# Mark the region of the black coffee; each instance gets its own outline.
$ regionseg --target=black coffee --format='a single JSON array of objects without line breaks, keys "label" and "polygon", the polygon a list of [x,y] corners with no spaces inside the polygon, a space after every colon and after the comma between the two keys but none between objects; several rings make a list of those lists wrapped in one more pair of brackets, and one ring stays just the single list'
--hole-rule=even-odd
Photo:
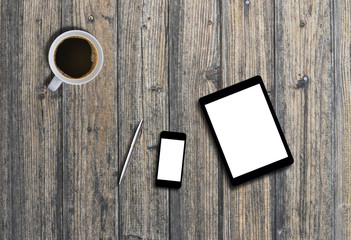
[{"label": "black coffee", "polygon": [[62,74],[67,77],[74,78],[81,78],[89,74],[95,68],[97,60],[97,55],[95,47],[86,39],[78,36],[75,36],[65,39],[60,43],[56,49],[55,56],[55,61],[56,65]]}]

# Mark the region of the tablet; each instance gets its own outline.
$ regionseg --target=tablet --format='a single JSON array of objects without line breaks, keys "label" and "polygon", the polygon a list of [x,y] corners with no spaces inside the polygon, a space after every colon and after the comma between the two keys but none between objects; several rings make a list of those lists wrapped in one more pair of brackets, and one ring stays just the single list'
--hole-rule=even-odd
[{"label": "tablet", "polygon": [[293,158],[286,141],[260,75],[255,77],[208,95],[199,99],[200,104],[222,158],[230,178],[232,184],[237,185],[264,174],[293,163]]}]

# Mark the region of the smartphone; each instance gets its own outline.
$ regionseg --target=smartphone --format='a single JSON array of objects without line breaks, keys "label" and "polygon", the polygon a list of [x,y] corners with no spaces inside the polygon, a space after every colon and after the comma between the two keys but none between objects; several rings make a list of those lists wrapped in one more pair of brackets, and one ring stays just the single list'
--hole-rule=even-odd
[{"label": "smartphone", "polygon": [[160,137],[160,144],[159,153],[158,168],[156,182],[157,186],[173,188],[179,188],[181,187],[183,167],[185,149],[186,137],[185,133],[176,132],[162,131]]}]

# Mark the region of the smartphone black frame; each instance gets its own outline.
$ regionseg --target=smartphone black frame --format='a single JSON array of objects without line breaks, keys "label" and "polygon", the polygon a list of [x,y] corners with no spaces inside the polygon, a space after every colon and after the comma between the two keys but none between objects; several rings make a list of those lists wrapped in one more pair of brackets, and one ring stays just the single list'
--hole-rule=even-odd
[{"label": "smartphone black frame", "polygon": [[[199,101],[202,110],[211,132],[213,136],[221,157],[223,159],[224,165],[230,178],[231,184],[235,186],[243,183],[288,165],[293,164],[294,160],[280,125],[272,104],[270,100],[262,79],[260,76],[256,76],[251,78],[208,95],[200,98]],[[233,177],[226,159],[211,121],[205,106],[210,103],[216,101],[220,99],[236,93],[258,84],[260,85],[271,114],[272,116],[287,154],[287,158],[280,159],[272,163],[239,176]]]},{"label": "smartphone black frame", "polygon": [[[159,151],[158,158],[157,168],[156,177],[156,185],[160,187],[176,188],[180,188],[182,183],[183,172],[184,164],[185,151],[186,143],[186,134],[184,133],[178,132],[162,131],[160,135]],[[162,138],[165,139],[180,140],[184,141],[184,146],[182,163],[181,178],[180,182],[176,181],[161,180],[157,178],[159,169],[160,155],[161,146],[161,142]]]}]

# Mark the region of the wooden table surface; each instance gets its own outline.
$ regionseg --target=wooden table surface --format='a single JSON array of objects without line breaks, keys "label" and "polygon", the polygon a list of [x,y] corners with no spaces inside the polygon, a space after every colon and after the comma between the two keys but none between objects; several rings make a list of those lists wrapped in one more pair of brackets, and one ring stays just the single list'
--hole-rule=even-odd
[{"label": "wooden table surface", "polygon": [[[135,0],[131,1],[93,0],[27,1],[0,0],[0,55],[0,239],[252,239],[351,239],[351,3],[347,0],[292,1],[218,0]],[[200,97],[256,75],[262,76],[295,160],[293,165],[236,187],[231,187],[226,173],[197,101]],[[50,44],[60,33],[72,29],[83,29],[95,35],[102,45],[106,57],[102,71],[94,81],[82,86],[62,85],[57,92],[50,92],[46,86],[53,76],[48,66],[47,55]],[[181,131],[188,133],[182,189],[170,190],[155,187],[159,134],[162,130]],[[117,184],[134,131],[141,118],[145,120],[144,131],[122,185]]]}]

